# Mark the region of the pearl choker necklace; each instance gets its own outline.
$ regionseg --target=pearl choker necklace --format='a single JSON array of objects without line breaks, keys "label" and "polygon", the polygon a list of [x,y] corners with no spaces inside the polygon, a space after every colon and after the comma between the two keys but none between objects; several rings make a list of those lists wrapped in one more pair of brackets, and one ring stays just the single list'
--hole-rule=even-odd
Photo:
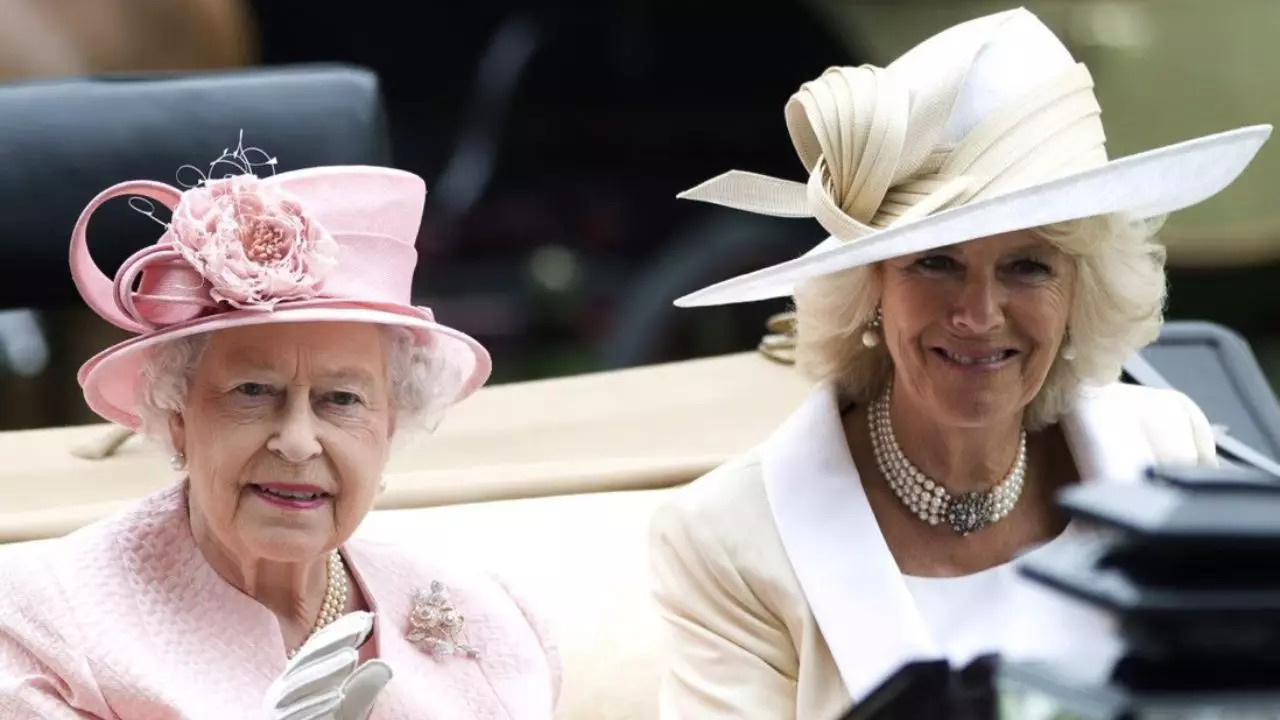
[{"label": "pearl choker necklace", "polygon": [[[349,595],[349,586],[346,575],[344,562],[339,551],[335,549],[330,554],[327,564],[327,576],[325,597],[317,620],[308,634],[308,639],[322,628],[335,621],[343,614],[347,604]],[[291,660],[301,647],[289,650],[288,656]]]},{"label": "pearl choker necklace", "polygon": [[1016,459],[1004,479],[990,490],[970,492],[954,497],[943,487],[928,477],[906,458],[896,440],[889,415],[890,385],[881,397],[869,405],[869,422],[873,451],[880,471],[899,500],[922,521],[934,526],[944,521],[958,534],[968,535],[1002,519],[1010,513],[1021,494],[1026,468],[1026,430],[1021,431]]}]

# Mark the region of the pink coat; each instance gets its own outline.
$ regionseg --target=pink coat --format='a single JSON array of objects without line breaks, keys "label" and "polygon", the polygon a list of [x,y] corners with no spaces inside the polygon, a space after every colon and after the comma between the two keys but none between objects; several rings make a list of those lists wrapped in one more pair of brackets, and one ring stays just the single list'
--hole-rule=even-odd
[{"label": "pink coat", "polygon": [[[194,543],[187,515],[184,483],[144,500],[130,510],[54,541],[6,551],[0,564],[0,720],[86,718],[130,720],[219,720],[262,717],[260,706],[267,686],[283,669],[287,657],[277,622],[272,612],[224,581],[206,562]],[[377,653],[396,673],[374,707],[370,720],[486,719],[531,720],[550,718],[558,690],[560,669],[552,642],[522,604],[497,579],[432,563],[433,548],[419,552],[355,539],[343,548],[350,568],[375,613]],[[431,656],[405,639],[414,590],[434,580],[443,581],[465,619],[465,639],[482,653],[479,659]]]}]

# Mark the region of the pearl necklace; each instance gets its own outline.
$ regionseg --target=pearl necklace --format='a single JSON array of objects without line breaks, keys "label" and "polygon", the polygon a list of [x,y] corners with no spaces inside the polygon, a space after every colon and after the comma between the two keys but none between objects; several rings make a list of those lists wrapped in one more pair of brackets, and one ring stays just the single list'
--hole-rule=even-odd
[{"label": "pearl necklace", "polygon": [[869,424],[874,455],[880,471],[899,500],[921,520],[935,526],[944,520],[957,534],[968,535],[1002,519],[1010,513],[1020,496],[1026,469],[1026,431],[1022,429],[1015,461],[1003,480],[990,490],[970,492],[954,497],[943,487],[925,475],[905,456],[896,440],[889,414],[890,385],[881,397],[869,405]]},{"label": "pearl necklace", "polygon": [[[327,573],[325,597],[317,620],[308,634],[308,639],[322,628],[338,619],[343,613],[347,605],[349,594],[349,586],[346,575],[344,562],[339,551],[335,549],[331,553],[327,562]],[[288,658],[292,659],[297,653],[300,647],[288,651]]]}]

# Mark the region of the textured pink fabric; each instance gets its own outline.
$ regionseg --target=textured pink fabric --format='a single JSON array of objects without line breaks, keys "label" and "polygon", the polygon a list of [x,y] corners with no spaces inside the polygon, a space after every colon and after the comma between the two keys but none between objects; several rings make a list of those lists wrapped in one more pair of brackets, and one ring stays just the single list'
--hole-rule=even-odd
[{"label": "textured pink fabric", "polygon": [[[296,170],[260,179],[250,174],[212,181],[214,187],[226,188],[233,184],[252,184],[255,199],[268,190],[283,193],[294,201],[318,232],[336,241],[339,258],[345,265],[335,272],[347,276],[340,293],[323,285],[306,296],[354,301],[375,300],[410,305],[411,281],[417,258],[415,245],[426,195],[425,181],[412,173],[390,168],[363,166],[337,166]],[[72,231],[69,260],[72,277],[87,304],[104,319],[129,332],[151,331],[170,323],[148,313],[130,314],[116,300],[122,294],[137,295],[137,308],[155,311],[166,305],[191,306],[183,319],[195,318],[209,302],[210,290],[228,280],[221,273],[193,278],[203,281],[193,285],[187,272],[179,282],[166,282],[166,276],[176,269],[196,267],[188,262],[150,262],[161,257],[144,255],[153,272],[144,273],[138,290],[120,276],[110,280],[101,272],[89,252],[88,223],[98,208],[110,199],[128,195],[149,198],[174,211],[174,221],[153,247],[165,250],[189,249],[190,242],[177,242],[177,235],[195,235],[194,228],[203,226],[203,217],[190,217],[191,207],[210,205],[210,190],[205,186],[183,190],[151,181],[128,181],[104,190],[85,207]],[[362,257],[358,265],[345,266],[348,257],[377,251],[377,257]],[[386,242],[370,245],[369,236],[381,236]],[[388,299],[388,286],[400,293]],[[358,241],[349,248],[345,242],[350,236]],[[179,310],[172,306],[167,316]]]},{"label": "textured pink fabric", "polygon": [[[283,670],[287,656],[273,613],[222,580],[205,561],[192,540],[182,484],[140,502],[134,509],[55,541],[7,553],[0,565],[4,596],[0,601],[0,720],[91,718],[130,720],[219,720],[261,717],[260,704],[268,684]],[[539,622],[502,583],[486,575],[436,564],[436,548],[416,550],[355,540],[342,549],[378,620],[374,638],[378,654],[396,673],[374,708],[370,720],[488,719],[531,720],[551,717],[559,685],[560,663],[553,644]],[[466,638],[483,653],[479,659],[432,657],[404,639],[413,591],[435,579],[445,583],[466,620]]]},{"label": "textured pink fabric", "polygon": [[[216,188],[240,187],[239,202],[219,205],[231,196],[204,186],[183,190],[150,180],[125,181],[104,190],[86,205],[72,231],[69,260],[72,277],[85,302],[103,319],[138,336],[106,349],[83,365],[77,376],[90,408],[106,419],[136,430],[141,422],[134,410],[144,352],[163,342],[248,324],[335,321],[374,323],[411,329],[422,345],[431,346],[442,369],[440,397],[456,403],[483,385],[491,373],[491,359],[486,349],[465,333],[437,322],[429,309],[412,306],[412,280],[417,264],[416,244],[427,189],[419,176],[398,169],[366,166],[335,166],[296,170],[260,179],[248,174],[215,180]],[[104,275],[89,251],[88,225],[95,212],[109,200],[125,196],[174,210],[173,219],[157,241],[125,260],[112,279]],[[234,244],[258,237],[269,224],[284,233],[274,239],[299,251],[287,263],[259,258],[251,261]],[[299,244],[300,236],[317,240]]]}]

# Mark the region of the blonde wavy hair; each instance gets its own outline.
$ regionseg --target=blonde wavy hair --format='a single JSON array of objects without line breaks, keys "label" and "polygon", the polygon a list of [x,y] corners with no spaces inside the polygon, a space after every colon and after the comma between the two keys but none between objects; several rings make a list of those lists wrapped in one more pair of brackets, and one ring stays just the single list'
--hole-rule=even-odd
[{"label": "blonde wavy hair", "polygon": [[[1070,408],[1075,391],[1083,384],[1104,384],[1118,379],[1124,360],[1158,337],[1166,299],[1165,248],[1154,239],[1165,218],[1135,220],[1109,214],[1032,229],[1076,261],[1076,287],[1067,322],[1067,339],[1076,353],[1072,361],[1056,358],[1041,388],[1024,412],[1024,425],[1030,430],[1056,423]],[[892,362],[884,343],[869,349],[862,344],[861,335],[876,310],[880,296],[879,267],[872,264],[809,280],[795,291],[797,367],[810,379],[834,383],[843,400],[864,404],[882,393],[892,373]]]}]

